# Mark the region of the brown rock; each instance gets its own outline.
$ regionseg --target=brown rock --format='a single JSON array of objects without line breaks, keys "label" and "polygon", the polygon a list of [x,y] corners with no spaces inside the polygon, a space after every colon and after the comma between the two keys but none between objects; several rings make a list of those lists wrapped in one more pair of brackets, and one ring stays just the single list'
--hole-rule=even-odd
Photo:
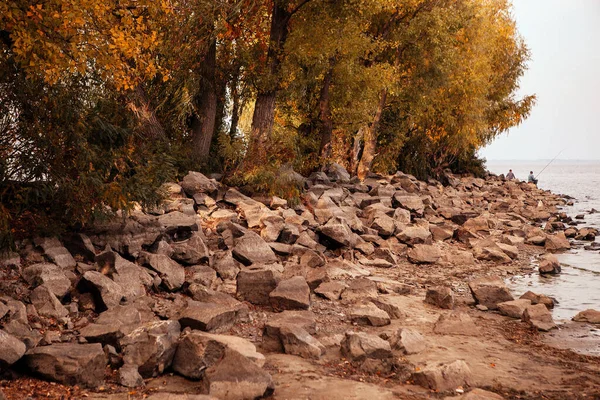
[{"label": "brown rock", "polygon": [[257,305],[266,305],[270,304],[270,299],[269,294],[276,288],[281,275],[271,269],[259,267],[249,267],[240,271],[237,276],[237,296],[241,299]]},{"label": "brown rock", "polygon": [[329,300],[339,300],[342,293],[346,288],[348,286],[342,282],[338,281],[331,281],[327,282],[323,282],[313,291],[317,294]]},{"label": "brown rock", "polygon": [[454,389],[458,387],[466,386],[470,384],[472,374],[467,364],[463,360],[458,360],[451,363],[443,364],[430,365],[413,374],[412,378],[416,384],[432,390],[443,391]]},{"label": "brown rock", "polygon": [[395,350],[401,351],[405,354],[415,354],[420,352],[426,349],[427,343],[424,337],[417,331],[413,329],[407,328],[401,328],[395,332],[389,340],[391,347]]},{"label": "brown rock", "polygon": [[527,307],[531,305],[531,301],[526,299],[519,299],[517,300],[503,302],[498,304],[498,310],[501,314],[509,317],[518,319],[522,318],[523,313]]},{"label": "brown rock", "polygon": [[452,312],[448,314],[441,314],[434,326],[434,332],[439,334],[450,335],[455,335],[474,336],[479,335],[480,331],[468,314],[460,312]]},{"label": "brown rock", "polygon": [[417,264],[430,263],[435,263],[440,259],[441,255],[441,251],[436,247],[432,245],[417,244],[412,248],[408,250],[407,255],[408,259],[412,262]]},{"label": "brown rock", "polygon": [[499,277],[484,277],[469,282],[469,286],[477,303],[481,304],[493,310],[497,308],[497,304],[502,302],[514,300],[513,297],[504,283]]},{"label": "brown rock", "polygon": [[580,322],[585,322],[595,324],[600,324],[600,311],[595,310],[591,309],[587,309],[589,310],[582,311],[572,318],[573,321]]},{"label": "brown rock", "polygon": [[445,309],[454,309],[454,297],[453,293],[451,289],[447,287],[434,287],[428,289],[426,293],[425,302],[436,306]]},{"label": "brown rock", "polygon": [[386,312],[382,310],[372,303],[368,303],[356,307],[350,311],[350,320],[354,323],[361,325],[382,326],[389,325],[391,321],[389,316]]},{"label": "brown rock", "polygon": [[386,341],[377,336],[361,332],[357,332],[347,331],[341,345],[341,351],[343,356],[353,361],[363,361],[367,359],[388,359],[393,357],[390,344]]},{"label": "brown rock", "polygon": [[277,286],[269,295],[271,305],[275,311],[292,310],[299,309],[297,310],[308,309],[310,306],[310,289],[304,277],[300,276],[296,276],[289,279],[280,281]]},{"label": "brown rock", "polygon": [[544,331],[548,331],[556,327],[551,314],[547,308],[542,304],[538,304],[536,305],[532,305],[527,307],[523,313],[522,320],[528,323],[539,330]]},{"label": "brown rock", "polygon": [[204,331],[211,331],[222,328],[231,326],[236,322],[238,314],[238,309],[234,306],[219,304],[198,302],[190,300],[187,305],[179,314],[178,319],[182,327],[188,327]]}]

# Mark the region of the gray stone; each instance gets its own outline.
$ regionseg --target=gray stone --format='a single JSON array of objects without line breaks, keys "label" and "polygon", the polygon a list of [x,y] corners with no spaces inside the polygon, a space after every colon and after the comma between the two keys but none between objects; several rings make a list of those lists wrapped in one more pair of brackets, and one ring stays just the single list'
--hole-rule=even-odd
[{"label": "gray stone", "polygon": [[167,256],[159,254],[153,254],[145,252],[141,254],[140,262],[144,265],[158,273],[166,289],[172,291],[179,289],[185,281],[185,269],[179,264],[171,259]]},{"label": "gray stone", "polygon": [[180,184],[183,189],[189,196],[193,196],[198,193],[212,193],[216,191],[218,187],[215,181],[207,178],[206,176],[198,172],[193,171],[189,171],[188,175],[185,176]]},{"label": "gray stone", "polygon": [[71,269],[76,266],[76,262],[70,253],[61,243],[57,238],[39,238],[35,240],[36,245],[40,246],[44,250],[44,254],[55,264],[64,269]]},{"label": "gray stone", "polygon": [[30,295],[30,301],[35,307],[39,315],[46,317],[59,319],[60,318],[65,317],[69,314],[67,309],[63,306],[50,289],[44,285],[42,285],[33,290]]},{"label": "gray stone", "polygon": [[222,279],[236,279],[237,275],[241,268],[241,264],[233,258],[231,251],[223,251],[214,254],[212,267]]},{"label": "gray stone", "polygon": [[89,271],[84,273],[82,281],[85,287],[91,291],[95,298],[99,311],[105,310],[120,304],[124,296],[124,291],[120,285],[101,273],[96,271]]},{"label": "gray stone", "polygon": [[353,248],[356,244],[356,237],[348,225],[346,219],[335,216],[331,218],[327,223],[319,228],[320,234],[326,238],[330,246],[335,247],[348,247]]},{"label": "gray stone", "polygon": [[28,351],[24,357],[25,364],[29,370],[47,379],[69,385],[79,385],[87,387],[97,387],[103,383],[106,361],[106,357],[100,344],[84,344],[61,343],[48,346],[37,347]]},{"label": "gray stone", "polygon": [[278,262],[279,260],[271,248],[260,236],[253,232],[248,231],[241,237],[234,239],[234,246],[232,250],[233,256],[239,261],[245,265],[260,264],[269,264]]},{"label": "gray stone", "polygon": [[46,263],[38,263],[25,268],[22,273],[22,277],[31,285],[35,287],[43,284],[56,296],[60,298],[64,297],[69,291],[71,287],[71,282],[63,272],[61,268],[54,264]]},{"label": "gray stone", "polygon": [[279,336],[286,354],[296,355],[305,358],[318,360],[325,353],[325,347],[302,327],[290,324],[283,324],[279,331]]},{"label": "gray stone", "polygon": [[197,233],[193,233],[189,239],[182,241],[175,242],[170,245],[173,251],[170,257],[174,260],[185,265],[194,265],[203,262],[208,262],[210,254],[208,249],[201,236]]},{"label": "gray stone", "polygon": [[389,340],[392,349],[401,351],[405,354],[416,354],[426,349],[427,343],[423,335],[414,329],[406,328],[399,328],[392,336]]},{"label": "gray stone", "polygon": [[227,305],[210,303],[205,303],[193,301],[188,301],[188,305],[179,314],[179,322],[182,327],[188,327],[204,331],[212,331],[217,329],[231,326],[236,322],[238,315],[238,311],[236,307]]},{"label": "gray stone", "polygon": [[14,336],[0,329],[0,368],[9,366],[13,364],[19,360],[25,353],[26,349],[26,345],[21,341]]},{"label": "gray stone", "polygon": [[177,347],[180,331],[180,325],[177,321],[167,320],[146,323],[131,332],[120,340],[120,345],[123,350],[123,359],[126,364],[137,365],[140,375],[145,378],[155,377],[160,374],[170,366]]},{"label": "gray stone", "polygon": [[285,351],[282,340],[281,330],[283,327],[300,328],[312,335],[316,334],[316,322],[314,314],[309,311],[284,311],[284,312],[273,315],[266,321],[263,331],[263,343],[262,347],[268,351],[281,352]]},{"label": "gray stone", "polygon": [[118,374],[119,383],[123,386],[131,388],[139,387],[144,386],[144,382],[143,377],[139,374],[137,366],[128,364],[125,364],[119,369]]}]

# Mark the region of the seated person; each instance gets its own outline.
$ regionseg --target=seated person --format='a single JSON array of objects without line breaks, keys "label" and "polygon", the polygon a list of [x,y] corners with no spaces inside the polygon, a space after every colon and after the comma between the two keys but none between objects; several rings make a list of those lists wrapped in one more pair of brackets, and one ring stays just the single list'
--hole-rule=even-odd
[{"label": "seated person", "polygon": [[515,175],[513,174],[512,169],[510,169],[508,175],[507,173],[506,178],[507,180],[511,180],[515,179]]},{"label": "seated person", "polygon": [[533,183],[537,185],[538,181],[539,180],[535,178],[533,174],[533,171],[530,171],[530,173],[528,177],[528,183]]}]

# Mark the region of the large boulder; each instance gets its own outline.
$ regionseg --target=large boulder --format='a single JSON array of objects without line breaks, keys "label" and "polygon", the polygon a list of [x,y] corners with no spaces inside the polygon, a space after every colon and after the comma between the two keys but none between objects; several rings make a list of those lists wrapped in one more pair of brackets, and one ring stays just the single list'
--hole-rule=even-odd
[{"label": "large boulder", "polygon": [[300,276],[296,276],[289,279],[280,281],[277,286],[269,295],[271,305],[276,311],[301,309],[308,309],[310,306],[310,289],[304,277]]},{"label": "large boulder", "polygon": [[50,289],[44,285],[42,285],[33,290],[30,295],[30,301],[35,307],[39,315],[46,317],[59,319],[66,316],[69,314],[67,309],[63,306]]},{"label": "large boulder", "polygon": [[408,259],[413,263],[418,264],[422,264],[435,263],[440,259],[441,255],[441,251],[436,247],[432,245],[418,244],[408,250],[407,255]]},{"label": "large boulder", "polygon": [[80,335],[85,338],[88,342],[93,343],[98,342],[104,344],[109,344],[118,348],[120,339],[135,329],[138,325],[142,323],[142,316],[136,305],[119,305],[101,313],[95,322],[80,329]]},{"label": "large boulder", "polygon": [[209,394],[223,400],[251,400],[270,396],[274,391],[275,387],[272,378],[268,373],[264,371],[253,362],[236,351],[226,350],[225,354],[221,361],[207,369],[205,373],[204,382],[208,390]]},{"label": "large boulder", "polygon": [[234,351],[253,361],[257,366],[262,367],[265,361],[265,357],[256,351],[256,347],[250,342],[242,338],[234,336],[209,334],[204,332],[192,331],[183,335],[178,345],[172,364],[173,370],[186,377],[192,379],[199,379],[203,377],[205,370],[219,362],[225,355],[226,350]]},{"label": "large boulder", "polygon": [[285,353],[298,356],[309,359],[318,359],[325,353],[325,347],[305,329],[303,327],[291,324],[283,324],[279,330],[279,336]]},{"label": "large boulder", "polygon": [[456,389],[456,388],[469,385],[471,381],[471,371],[466,363],[462,360],[458,360],[451,363],[428,365],[412,375],[413,380],[416,384],[435,391],[443,391]]},{"label": "large boulder", "polygon": [[275,263],[279,261],[277,257],[269,245],[257,234],[247,230],[244,235],[238,238],[234,239],[234,246],[232,250],[232,253],[235,258],[243,264],[248,266],[254,264],[266,264]]},{"label": "large boulder", "polygon": [[563,232],[559,232],[554,235],[547,235],[544,246],[546,250],[551,251],[561,251],[570,249],[571,247],[570,243]]},{"label": "large boulder", "polygon": [[[294,338],[290,335],[301,336],[303,330],[311,335],[317,334],[315,315],[309,311],[285,311],[271,316],[265,324],[263,331],[263,348],[274,352],[290,351],[291,348],[296,347],[299,351],[298,344],[293,342]],[[289,328],[288,331],[281,332],[283,328]],[[286,342],[289,345],[286,351]],[[284,336],[290,336],[287,340]],[[312,344],[307,342],[310,346]]]},{"label": "large boulder", "polygon": [[266,305],[270,304],[270,299],[269,295],[276,287],[281,278],[279,273],[270,268],[250,267],[240,271],[237,276],[237,296],[241,299],[257,305]]},{"label": "large boulder", "polygon": [[593,324],[600,324],[600,311],[599,311],[592,309],[588,309],[580,312],[572,318],[573,321],[580,322],[585,322]]},{"label": "large boulder", "polygon": [[409,245],[424,244],[431,244],[432,240],[432,235],[429,229],[419,226],[411,226],[404,229],[398,234],[396,236],[400,241],[404,243]]},{"label": "large boulder", "polygon": [[63,269],[71,269],[75,267],[77,263],[71,254],[62,244],[57,238],[39,238],[35,240],[35,244],[39,246],[43,249],[44,253],[48,259],[58,266]]},{"label": "large boulder", "polygon": [[96,304],[97,311],[102,311],[111,308],[120,304],[124,297],[124,291],[121,286],[100,272],[94,271],[88,271],[83,274],[83,278],[80,282],[80,290],[90,291],[94,297]]},{"label": "large boulder", "polygon": [[11,365],[18,361],[25,353],[26,349],[26,345],[21,341],[14,336],[0,329],[0,368],[6,367]]},{"label": "large boulder", "polygon": [[526,308],[531,305],[531,301],[526,299],[518,299],[511,301],[503,302],[498,304],[498,310],[501,314],[509,317],[518,319],[522,318],[522,316]]},{"label": "large boulder", "polygon": [[138,366],[138,370],[141,376],[145,378],[155,377],[171,366],[172,361],[176,350],[180,332],[180,322],[169,320],[146,323],[131,332],[120,340],[120,345],[123,350],[123,359],[124,363]]},{"label": "large boulder", "polygon": [[424,204],[420,197],[413,195],[408,195],[403,192],[396,192],[393,197],[393,203],[394,207],[400,207],[418,215],[422,215],[424,211]]},{"label": "large boulder", "polygon": [[217,329],[231,326],[236,322],[238,315],[238,311],[235,306],[220,304],[198,302],[190,300],[185,308],[179,314],[179,322],[182,327],[189,327],[204,331],[212,331]]},{"label": "large boulder", "polygon": [[192,197],[198,193],[211,193],[215,192],[218,188],[217,184],[215,181],[208,178],[204,175],[198,172],[193,171],[189,171],[188,175],[186,175],[180,185],[187,194]]},{"label": "large boulder", "polygon": [[539,264],[538,270],[540,274],[544,275],[549,274],[559,274],[561,271],[561,266],[556,256],[550,254],[546,254],[541,257]]},{"label": "large boulder", "polygon": [[333,217],[324,225],[319,228],[319,232],[324,239],[323,242],[329,247],[353,247],[357,244],[356,236],[349,227],[346,219],[339,217]]},{"label": "large boulder", "polygon": [[514,299],[510,292],[504,283],[501,278],[493,276],[494,277],[485,277],[474,280],[468,283],[476,302],[490,309],[497,309],[498,303],[509,301]]},{"label": "large boulder", "polygon": [[38,263],[25,268],[22,273],[22,277],[31,285],[35,287],[43,284],[57,297],[61,298],[67,294],[71,287],[71,282],[60,267],[54,264],[46,263]]},{"label": "large boulder", "polygon": [[140,262],[144,265],[158,273],[166,289],[172,291],[179,289],[185,282],[185,268],[165,255],[159,254],[153,254],[145,252],[141,254]]},{"label": "large boulder", "polygon": [[532,326],[542,331],[548,331],[557,327],[553,320],[552,315],[548,309],[542,304],[528,306],[523,313],[522,318],[523,322],[528,322]]},{"label": "large boulder", "polygon": [[352,309],[349,314],[351,321],[359,325],[384,326],[391,323],[390,317],[388,313],[379,308],[373,303],[369,303],[357,306]]},{"label": "large boulder", "polygon": [[362,332],[347,331],[341,345],[341,351],[343,356],[353,361],[363,361],[367,359],[389,359],[393,357],[393,355],[390,343],[382,339],[378,336]]},{"label": "large boulder", "polygon": [[101,344],[86,344],[60,343],[47,346],[37,347],[28,351],[24,357],[24,362],[29,370],[47,379],[69,385],[79,385],[87,387],[96,387],[102,384],[107,360]]},{"label": "large boulder", "polygon": [[193,265],[208,261],[210,253],[200,234],[194,232],[191,237],[188,239],[171,243],[170,246],[172,250],[171,258],[176,261],[185,265]]}]

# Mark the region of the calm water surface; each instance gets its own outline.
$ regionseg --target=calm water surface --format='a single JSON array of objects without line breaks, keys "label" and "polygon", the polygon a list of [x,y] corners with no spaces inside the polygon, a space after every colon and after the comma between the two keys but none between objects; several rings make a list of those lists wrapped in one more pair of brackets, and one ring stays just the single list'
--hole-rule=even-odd
[{"label": "calm water surface", "polygon": [[[528,290],[548,295],[555,298],[560,302],[553,312],[555,320],[567,320],[582,310],[590,308],[600,310],[600,251],[583,250],[583,246],[591,243],[585,242],[568,252],[557,256],[563,265],[562,274],[552,277],[543,277],[536,273],[526,276],[513,277],[509,282],[509,286],[515,295],[519,296]],[[590,214],[589,211],[593,208],[600,211],[600,161],[576,161],[556,160],[539,175],[538,187],[555,193],[564,194],[574,197],[574,205],[563,208],[573,218],[578,214],[585,214],[584,224],[578,227],[589,226],[600,228],[600,213]],[[505,161],[499,162],[489,161],[487,165],[489,172],[506,174],[511,168],[518,179],[526,180],[530,170],[537,176],[548,162],[548,161]]]}]

